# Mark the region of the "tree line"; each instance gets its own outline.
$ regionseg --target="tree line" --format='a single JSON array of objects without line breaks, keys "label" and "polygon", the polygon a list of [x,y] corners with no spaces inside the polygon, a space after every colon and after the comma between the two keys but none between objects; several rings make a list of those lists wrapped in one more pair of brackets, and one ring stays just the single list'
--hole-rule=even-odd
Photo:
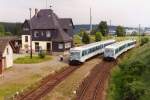
[{"label": "tree line", "polygon": [[[101,41],[103,36],[104,36],[104,37],[108,35],[109,31],[109,29],[108,25],[106,21],[102,21],[98,24],[97,28],[94,29],[89,33],[84,30],[81,29],[80,33],[78,35],[82,38],[82,42],[86,44],[90,43],[90,35],[89,37],[90,34],[95,35],[95,40],[96,42]],[[117,25],[116,31],[116,35],[119,36],[125,36],[126,35],[125,28],[124,27],[119,25],[118,27]]]},{"label": "tree line", "polygon": [[21,27],[22,23],[8,23],[0,22],[0,36],[20,36],[21,34]]}]

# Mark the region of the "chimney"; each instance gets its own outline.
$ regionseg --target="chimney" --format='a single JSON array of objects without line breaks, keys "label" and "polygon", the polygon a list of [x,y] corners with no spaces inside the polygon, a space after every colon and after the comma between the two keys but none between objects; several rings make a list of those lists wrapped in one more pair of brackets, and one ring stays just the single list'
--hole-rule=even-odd
[{"label": "chimney", "polygon": [[37,18],[38,11],[37,7],[35,10],[35,15]]}]

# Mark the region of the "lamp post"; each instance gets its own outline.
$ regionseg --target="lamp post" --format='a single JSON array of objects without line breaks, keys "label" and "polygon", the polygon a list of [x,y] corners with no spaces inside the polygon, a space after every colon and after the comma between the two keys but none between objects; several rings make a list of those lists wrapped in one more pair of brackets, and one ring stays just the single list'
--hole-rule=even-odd
[{"label": "lamp post", "polygon": [[141,24],[139,24],[139,43],[141,43]]},{"label": "lamp post", "polygon": [[29,25],[30,23],[30,29],[29,27],[30,31],[30,57],[32,60],[32,37],[31,24],[31,13],[32,9],[30,8],[29,7],[30,15],[30,19],[29,23],[30,21]]}]

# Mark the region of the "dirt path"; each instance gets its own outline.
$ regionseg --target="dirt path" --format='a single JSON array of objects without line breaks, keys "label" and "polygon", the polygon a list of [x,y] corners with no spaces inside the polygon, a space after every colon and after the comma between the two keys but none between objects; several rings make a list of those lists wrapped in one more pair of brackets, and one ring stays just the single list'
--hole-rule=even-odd
[{"label": "dirt path", "polygon": [[112,68],[115,64],[115,62],[109,62],[103,61],[103,62],[97,65],[96,66],[91,72],[90,74],[83,82],[80,86],[77,92],[77,96],[76,100],[105,100],[104,97],[105,99],[104,95],[105,97],[105,92],[104,92],[107,80],[110,74],[110,72]]},{"label": "dirt path", "polygon": [[58,70],[63,66],[68,66],[68,64],[66,63],[60,62],[58,61],[58,57],[53,57],[53,60],[48,61],[36,64],[13,64],[15,65],[11,68],[6,70],[0,78],[0,85],[1,85],[11,82],[16,82],[16,81],[21,79],[25,77],[29,77],[29,75],[33,75],[34,74],[39,75],[37,74],[42,75],[42,72],[45,77],[45,74],[43,73],[48,73]]}]

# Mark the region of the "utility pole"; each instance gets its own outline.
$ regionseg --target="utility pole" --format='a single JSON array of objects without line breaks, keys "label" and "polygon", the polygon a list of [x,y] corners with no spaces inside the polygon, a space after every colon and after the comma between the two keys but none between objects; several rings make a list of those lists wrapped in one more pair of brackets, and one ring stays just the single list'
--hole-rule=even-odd
[{"label": "utility pole", "polygon": [[110,21],[109,32],[110,34],[111,32],[111,19]]},{"label": "utility pole", "polygon": [[29,7],[30,15],[30,22],[29,20],[30,24],[29,22],[30,26],[29,30],[30,28],[30,57],[32,60],[32,36],[31,25],[32,27],[31,18],[31,13],[32,9],[30,8]]},{"label": "utility pole", "polygon": [[47,0],[46,1],[46,10],[47,8],[47,2],[48,4]]},{"label": "utility pole", "polygon": [[90,7],[90,32],[92,32],[92,9]]},{"label": "utility pole", "polygon": [[141,24],[139,24],[139,43],[141,43]]}]

